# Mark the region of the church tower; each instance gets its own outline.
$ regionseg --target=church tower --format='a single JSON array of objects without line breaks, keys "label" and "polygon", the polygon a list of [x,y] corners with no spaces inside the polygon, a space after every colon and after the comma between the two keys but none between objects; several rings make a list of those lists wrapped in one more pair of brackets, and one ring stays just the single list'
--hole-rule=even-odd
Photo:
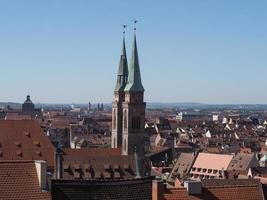
[{"label": "church tower", "polygon": [[123,41],[122,50],[120,58],[119,67],[117,77],[117,81],[114,93],[114,98],[115,96],[112,106],[112,128],[111,147],[114,148],[118,148],[122,146],[122,117],[123,119],[122,110],[122,103],[124,102],[125,98],[125,94],[124,90],[127,83],[128,73],[128,66],[126,52],[125,43],[125,39],[123,35]]},{"label": "church tower", "polygon": [[132,51],[132,55],[130,64],[127,84],[124,89],[125,95],[125,99],[122,105],[123,115],[123,121],[122,154],[125,155],[134,155],[136,151],[139,158],[143,157],[144,153],[144,134],[145,116],[145,112],[146,104],[144,101],[144,88],[141,81],[141,77],[139,65],[138,54],[136,40],[136,34],[134,34],[134,39]]}]

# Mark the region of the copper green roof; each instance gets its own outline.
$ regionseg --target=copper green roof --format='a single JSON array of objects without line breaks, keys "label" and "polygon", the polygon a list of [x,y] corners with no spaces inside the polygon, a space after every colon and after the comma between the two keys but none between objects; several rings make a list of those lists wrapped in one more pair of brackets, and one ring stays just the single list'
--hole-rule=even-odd
[{"label": "copper green roof", "polygon": [[144,91],[144,88],[141,81],[140,67],[139,66],[138,54],[136,40],[136,35],[134,35],[134,41],[133,45],[131,61],[129,69],[128,80],[127,84],[124,90],[125,91]]},{"label": "copper green roof", "polygon": [[125,40],[123,37],[123,42],[122,51],[120,59],[118,72],[117,77],[117,83],[115,89],[115,91],[123,91],[127,83],[128,71],[128,66],[126,52],[125,44]]}]

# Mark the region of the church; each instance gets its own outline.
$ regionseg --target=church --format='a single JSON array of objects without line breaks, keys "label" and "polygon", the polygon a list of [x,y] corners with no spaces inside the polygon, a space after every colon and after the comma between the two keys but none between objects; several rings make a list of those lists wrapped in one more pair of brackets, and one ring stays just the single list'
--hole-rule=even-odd
[{"label": "church", "polygon": [[144,88],[142,84],[139,63],[137,45],[136,38],[136,34],[134,34],[134,38],[132,50],[132,54],[129,68],[128,66],[125,43],[125,39],[123,36],[123,42],[122,49],[117,77],[117,81],[114,93],[115,98],[112,107],[112,133],[111,144],[112,148],[122,148],[122,155],[131,155],[137,153],[138,157],[141,158],[144,156],[144,136],[145,116],[145,112],[146,104],[144,101]]},{"label": "church", "polygon": [[[139,64],[136,38],[136,34],[134,34],[132,53],[129,68],[128,65],[126,51],[125,38],[123,37],[122,51],[121,52],[117,77],[117,81],[114,92],[114,100],[112,106],[112,125],[111,148],[70,149],[62,149],[62,153],[56,154],[55,163],[55,179],[52,180],[52,189],[53,187],[52,196],[53,199],[60,199],[64,196],[73,199],[73,195],[77,192],[89,197],[103,199],[103,195],[112,199],[151,199],[152,195],[152,183],[153,177],[147,176],[149,173],[149,167],[146,167],[144,155],[144,136],[145,114],[146,103],[144,101],[144,88],[141,81],[141,76]],[[78,162],[80,166],[76,167]],[[70,170],[74,172],[70,174]],[[79,185],[79,188],[74,186]]]},{"label": "church", "polygon": [[[114,93],[114,99],[112,107],[112,125],[111,148],[104,148],[74,149],[62,149],[62,154],[57,154],[59,162],[55,162],[55,174],[59,174],[56,179],[67,179],[102,180],[100,179],[111,180],[129,180],[138,179],[149,174],[150,168],[146,167],[144,153],[145,153],[144,136],[145,112],[146,104],[144,101],[144,88],[141,81],[141,76],[139,64],[136,37],[136,33],[134,36],[131,59],[129,67],[128,66],[126,51],[125,38],[123,37],[122,51],[120,57],[119,67],[117,77],[117,81]],[[78,170],[75,168],[78,162],[79,164]]]}]

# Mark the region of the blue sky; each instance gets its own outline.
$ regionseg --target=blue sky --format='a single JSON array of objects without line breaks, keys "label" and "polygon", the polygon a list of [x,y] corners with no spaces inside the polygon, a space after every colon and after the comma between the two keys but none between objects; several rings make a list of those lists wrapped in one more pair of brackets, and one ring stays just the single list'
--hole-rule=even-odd
[{"label": "blue sky", "polygon": [[112,102],[120,53],[122,35],[121,24],[128,24],[126,35],[128,60],[130,60],[133,36],[133,20],[138,18],[137,35],[140,64],[143,84],[146,90],[145,95],[146,101],[159,102],[191,102],[214,103],[267,103],[267,11],[267,1],[237,0],[172,0],[161,1],[137,0],[133,1],[127,0],[44,0],[0,0],[0,67],[1,71],[0,86],[1,92],[0,101],[13,101],[20,102],[24,101],[26,94],[30,94],[34,102],[51,103],[61,103]]}]

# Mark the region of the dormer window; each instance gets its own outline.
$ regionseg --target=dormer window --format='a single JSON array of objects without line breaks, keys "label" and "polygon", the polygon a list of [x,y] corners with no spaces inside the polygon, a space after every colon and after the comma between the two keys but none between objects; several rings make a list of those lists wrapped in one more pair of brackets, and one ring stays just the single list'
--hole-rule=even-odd
[{"label": "dormer window", "polygon": [[36,151],[36,153],[39,157],[40,156],[42,155],[41,151]]},{"label": "dormer window", "polygon": [[21,143],[17,141],[13,143],[16,145],[14,146],[21,147]]},{"label": "dormer window", "polygon": [[34,145],[38,147],[40,147],[40,142],[38,141],[34,141]]},{"label": "dormer window", "polygon": [[30,137],[30,135],[31,137],[30,132],[25,132],[25,136]]},{"label": "dormer window", "polygon": [[22,156],[22,152],[20,151],[16,151],[17,156],[23,157]]}]

